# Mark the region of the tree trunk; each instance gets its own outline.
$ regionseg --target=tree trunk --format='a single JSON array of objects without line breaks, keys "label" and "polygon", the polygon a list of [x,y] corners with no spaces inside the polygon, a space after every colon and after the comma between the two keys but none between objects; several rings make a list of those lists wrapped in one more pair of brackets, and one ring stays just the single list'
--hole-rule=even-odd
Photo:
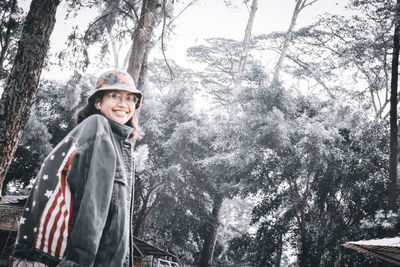
[{"label": "tree trunk", "polygon": [[276,246],[277,248],[276,258],[275,262],[275,266],[277,267],[281,266],[281,262],[283,249],[283,229],[278,229],[280,230],[279,235]]},{"label": "tree trunk", "polygon": [[249,17],[245,32],[245,35],[242,44],[242,48],[240,60],[237,73],[235,77],[235,88],[240,88],[245,65],[246,63],[249,47],[252,29],[256,11],[257,11],[258,5],[258,0],[253,0]]},{"label": "tree trunk", "polygon": [[35,100],[40,76],[43,64],[49,45],[49,38],[54,28],[56,11],[61,0],[33,0],[30,5],[30,9],[23,27],[21,38],[19,42],[18,49],[11,72],[7,79],[2,97],[0,101],[0,198],[4,179],[8,170],[27,121],[30,115],[31,108]]},{"label": "tree trunk", "polygon": [[302,201],[297,204],[296,203],[295,211],[298,228],[299,234],[300,247],[299,249],[298,258],[299,266],[303,267],[310,266],[309,261],[309,255],[308,240],[305,223],[305,205],[306,207],[305,201]]},{"label": "tree trunk", "polygon": [[148,56],[150,51],[150,47],[148,46],[147,46],[145,51],[142,63],[141,70],[139,74],[138,82],[137,83],[137,88],[142,91],[144,87],[146,74],[147,74],[148,66],[147,61],[148,63]]},{"label": "tree trunk", "polygon": [[299,266],[302,267],[306,267],[311,266],[310,263],[310,261],[308,249],[307,239],[305,235],[303,235],[300,240],[301,242],[301,246],[299,256]]},{"label": "tree trunk", "polygon": [[114,67],[117,69],[119,69],[118,50],[117,47],[112,35],[112,30],[110,26],[107,26],[107,31],[110,41],[112,49],[112,53],[114,60]]},{"label": "tree trunk", "polygon": [[219,225],[219,213],[222,206],[223,198],[217,196],[214,201],[214,203],[212,213],[212,220],[208,226],[207,231],[203,245],[201,256],[199,262],[199,267],[208,267],[212,266],[214,251],[217,238],[217,233]]},{"label": "tree trunk", "polygon": [[146,68],[147,62],[147,55],[150,44],[152,34],[156,20],[156,11],[161,5],[158,0],[143,0],[142,5],[140,17],[138,21],[134,30],[133,37],[133,43],[128,65],[127,72],[131,74],[139,90],[141,90],[144,88],[139,87],[139,80],[144,80],[139,76],[146,72],[142,68]]},{"label": "tree trunk", "polygon": [[296,4],[288,31],[286,32],[284,42],[282,46],[282,50],[280,56],[276,65],[272,80],[272,84],[276,83],[279,79],[279,75],[281,68],[283,64],[283,61],[286,56],[288,49],[289,45],[291,41],[293,30],[297,20],[297,18],[301,10],[305,7],[317,1],[318,0],[310,1],[310,2],[306,4],[307,0],[296,0]]},{"label": "tree trunk", "polygon": [[[150,196],[151,197],[154,191],[158,186],[152,189],[147,191],[145,197],[143,198],[143,202],[141,207],[138,213],[137,212],[137,217],[135,223],[133,231],[133,235],[140,238],[142,237],[143,233],[144,224],[148,214],[149,214],[150,210],[154,207],[155,203],[154,201],[149,207]],[[142,234],[141,231],[140,231],[142,228]]]},{"label": "tree trunk", "polygon": [[388,206],[389,210],[395,210],[396,206],[397,190],[397,149],[398,145],[397,136],[397,98],[398,76],[399,53],[400,43],[400,29],[399,25],[400,7],[400,0],[397,0],[397,4],[395,18],[395,28],[394,33],[392,65],[391,80],[391,86],[390,109],[390,149],[389,172],[388,201]]}]

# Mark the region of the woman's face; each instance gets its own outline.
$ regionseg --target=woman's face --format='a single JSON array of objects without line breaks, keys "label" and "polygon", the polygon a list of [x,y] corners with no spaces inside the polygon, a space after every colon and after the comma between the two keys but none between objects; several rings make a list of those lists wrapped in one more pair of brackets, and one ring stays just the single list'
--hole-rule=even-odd
[{"label": "woman's face", "polygon": [[129,92],[125,91],[111,90],[113,91],[106,92],[101,100],[96,104],[96,108],[100,110],[102,114],[115,121],[121,124],[124,124],[129,121],[132,117],[135,111],[135,107],[138,99],[135,95]]}]

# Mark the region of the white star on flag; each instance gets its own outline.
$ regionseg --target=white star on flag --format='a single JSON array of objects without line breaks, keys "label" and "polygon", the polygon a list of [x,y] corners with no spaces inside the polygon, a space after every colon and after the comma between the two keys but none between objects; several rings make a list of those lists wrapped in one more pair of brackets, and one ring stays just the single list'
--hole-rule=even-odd
[{"label": "white star on flag", "polygon": [[50,158],[50,160],[54,160],[54,155],[51,155]]},{"label": "white star on flag", "polygon": [[42,179],[43,177],[43,180],[47,180],[48,179],[48,175],[46,174],[47,175],[43,175]]},{"label": "white star on flag", "polygon": [[36,204],[36,201],[33,201],[32,204],[33,208]]},{"label": "white star on flag", "polygon": [[20,222],[20,224],[24,224],[26,219],[27,218],[21,217]]},{"label": "white star on flag", "polygon": [[62,156],[65,156],[65,152],[64,153],[63,151]]},{"label": "white star on flag", "polygon": [[52,191],[50,190],[46,190],[46,193],[44,195],[49,198],[51,197],[52,193]]},{"label": "white star on flag", "polygon": [[34,234],[35,233],[37,232],[37,228],[36,226],[33,230]]}]

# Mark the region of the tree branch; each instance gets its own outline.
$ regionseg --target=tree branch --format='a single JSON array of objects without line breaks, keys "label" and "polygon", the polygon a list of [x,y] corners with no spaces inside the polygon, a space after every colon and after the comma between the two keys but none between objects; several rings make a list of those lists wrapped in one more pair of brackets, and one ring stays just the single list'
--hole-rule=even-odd
[{"label": "tree branch", "polygon": [[251,10],[245,32],[244,38],[242,43],[242,47],[239,64],[238,67],[237,72],[234,78],[235,88],[235,89],[239,89],[241,85],[242,81],[242,78],[247,58],[251,35],[251,33],[255,16],[258,6],[258,2],[257,0],[253,0],[251,8]]},{"label": "tree branch", "polygon": [[199,1],[200,0],[194,0],[191,2],[185,7],[170,21],[167,26],[169,28],[172,23],[185,11],[191,6],[195,4],[195,3]]},{"label": "tree branch", "polygon": [[91,28],[98,22],[102,19],[112,14],[108,13],[106,14],[105,14],[99,17],[93,22],[90,24],[89,25],[85,32],[83,39],[86,43],[87,37],[87,36]]},{"label": "tree branch", "polygon": [[124,0],[124,2],[130,9],[131,10],[132,10],[137,21],[138,19],[139,21],[139,15],[137,13],[136,8],[135,10],[134,6],[132,6],[130,2],[126,0]]},{"label": "tree branch", "polygon": [[291,55],[287,55],[287,57],[297,64],[309,73],[312,77],[314,79],[323,87],[328,94],[333,100],[337,100],[337,99],[330,90],[327,85],[323,82],[321,78],[316,75],[314,71],[311,69],[307,63],[301,61],[300,59],[292,57]]},{"label": "tree branch", "polygon": [[120,69],[119,68],[118,53],[114,39],[113,39],[111,31],[110,26],[107,26],[107,31],[110,41],[112,47],[112,51],[114,59],[114,65],[116,69]]},{"label": "tree branch", "polygon": [[174,77],[174,75],[172,70],[169,64],[165,54],[164,39],[165,32],[166,20],[166,7],[165,9],[166,4],[166,0],[163,0],[163,23],[161,39],[161,45],[163,57],[166,64],[169,70],[171,79],[171,81]]}]

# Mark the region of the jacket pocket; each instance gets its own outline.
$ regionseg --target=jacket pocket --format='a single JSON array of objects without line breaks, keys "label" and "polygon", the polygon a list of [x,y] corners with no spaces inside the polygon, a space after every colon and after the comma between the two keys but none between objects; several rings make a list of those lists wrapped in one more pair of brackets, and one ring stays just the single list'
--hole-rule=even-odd
[{"label": "jacket pocket", "polygon": [[97,253],[95,262],[93,266],[102,267],[117,266],[121,266],[121,264],[114,264],[113,262],[115,258],[119,259],[123,259],[126,252],[126,246],[120,248],[120,243],[125,244],[127,236],[126,234],[125,217],[126,216],[125,211],[121,204],[114,202],[110,202],[110,208],[106,224],[104,228]]},{"label": "jacket pocket", "polygon": [[123,204],[126,199],[127,195],[127,184],[126,175],[124,171],[119,169],[117,169],[115,175],[113,187],[112,201],[115,202]]},{"label": "jacket pocket", "polygon": [[93,266],[103,267],[107,266],[123,266],[119,263],[117,264],[113,261],[118,261],[118,259],[124,259],[126,254],[127,246],[126,246],[128,235],[127,236],[126,213],[126,198],[128,186],[125,173],[123,170],[117,168],[114,179],[112,196],[106,224],[103,231],[95,262]]}]

